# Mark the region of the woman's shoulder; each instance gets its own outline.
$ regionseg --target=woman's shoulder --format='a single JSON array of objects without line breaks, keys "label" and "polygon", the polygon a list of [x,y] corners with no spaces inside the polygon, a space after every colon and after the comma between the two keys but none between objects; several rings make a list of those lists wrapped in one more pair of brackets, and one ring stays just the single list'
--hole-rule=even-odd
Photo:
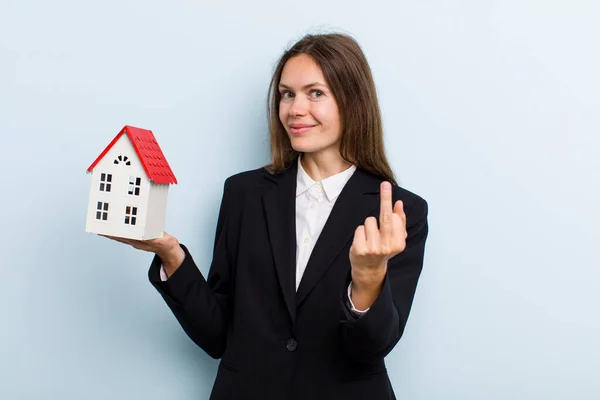
[{"label": "woman's shoulder", "polygon": [[[421,210],[427,213],[428,203],[422,196],[407,188],[399,182],[396,184],[392,184],[392,193],[393,201],[402,200],[405,206],[405,211]],[[379,189],[380,185],[385,179],[379,176],[360,169],[358,171],[364,175],[369,182],[369,186],[373,189],[375,194],[379,195]]]},{"label": "woman's shoulder", "polygon": [[420,195],[401,186],[393,185],[393,201],[402,200],[404,204],[404,209],[408,216],[409,213],[422,214],[428,214],[428,204],[426,200]]},{"label": "woman's shoulder", "polygon": [[254,189],[258,186],[265,185],[268,181],[269,174],[264,167],[242,171],[234,174],[226,178],[225,183],[225,188],[237,193],[241,193],[246,191],[249,189]]}]

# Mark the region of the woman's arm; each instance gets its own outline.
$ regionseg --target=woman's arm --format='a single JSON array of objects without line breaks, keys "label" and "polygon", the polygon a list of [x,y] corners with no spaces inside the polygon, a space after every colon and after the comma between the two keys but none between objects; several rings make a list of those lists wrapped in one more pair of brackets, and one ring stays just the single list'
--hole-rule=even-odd
[{"label": "woman's arm", "polygon": [[213,258],[207,280],[200,272],[188,250],[183,244],[179,246],[185,255],[181,263],[169,276],[168,281],[161,281],[159,272],[161,264],[168,261],[156,255],[149,270],[149,279],[152,284],[159,292],[189,337],[208,354],[214,358],[220,358],[225,349],[228,320],[231,313],[231,286],[234,278],[231,271],[231,250],[235,246],[230,246],[229,239],[228,223],[230,215],[230,200],[232,196],[228,179],[224,186],[224,192],[218,217],[213,254]]},{"label": "woman's arm", "polygon": [[[342,307],[347,318],[341,322],[341,332],[342,342],[347,352],[358,361],[370,363],[383,359],[393,348],[402,336],[409,314],[423,263],[425,244],[428,233],[428,225],[427,220],[428,206],[426,201],[417,197],[406,218],[406,226],[407,236],[404,250],[400,253],[387,261],[387,265],[376,295],[367,313],[358,319],[347,312],[347,307]],[[362,304],[367,306],[370,300]]]}]

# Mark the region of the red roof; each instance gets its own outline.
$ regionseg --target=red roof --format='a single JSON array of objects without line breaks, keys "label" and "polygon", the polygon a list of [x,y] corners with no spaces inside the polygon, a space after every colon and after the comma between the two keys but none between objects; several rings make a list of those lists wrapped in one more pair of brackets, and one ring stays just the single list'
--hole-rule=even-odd
[{"label": "red roof", "polygon": [[152,131],[126,125],[91,165],[86,171],[91,173],[93,169],[119,139],[125,133],[126,133],[137,154],[149,180],[157,184],[176,184],[177,180],[172,171],[153,134]]}]

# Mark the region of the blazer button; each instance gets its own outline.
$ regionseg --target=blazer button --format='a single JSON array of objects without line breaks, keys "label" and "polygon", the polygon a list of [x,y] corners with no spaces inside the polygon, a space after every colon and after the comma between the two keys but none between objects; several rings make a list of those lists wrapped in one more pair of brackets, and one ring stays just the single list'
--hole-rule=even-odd
[{"label": "blazer button", "polygon": [[291,338],[287,341],[286,346],[287,350],[291,352],[295,351],[297,348],[297,342],[295,339]]}]

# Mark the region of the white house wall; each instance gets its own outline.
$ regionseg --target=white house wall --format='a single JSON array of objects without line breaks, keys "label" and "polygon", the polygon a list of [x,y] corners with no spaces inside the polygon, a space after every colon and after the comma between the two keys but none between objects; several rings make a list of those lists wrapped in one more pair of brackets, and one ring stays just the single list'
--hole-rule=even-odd
[{"label": "white house wall", "polygon": [[150,183],[150,191],[149,202],[147,208],[147,214],[146,225],[144,235],[145,238],[152,238],[161,237],[165,229],[167,202],[169,185],[165,184],[158,184]]},{"label": "white house wall", "polygon": [[[142,239],[144,235],[150,190],[150,183],[134,149],[127,136],[123,134],[92,171],[92,178],[86,224],[86,232],[97,233],[129,238]],[[139,196],[128,194],[129,176],[141,178],[140,192]],[[112,174],[111,192],[99,191],[101,173]],[[124,224],[126,206],[137,207],[136,225]],[[96,219],[97,202],[109,203],[107,221]],[[126,166],[124,162],[113,164],[119,156],[126,156],[132,165]]]}]

